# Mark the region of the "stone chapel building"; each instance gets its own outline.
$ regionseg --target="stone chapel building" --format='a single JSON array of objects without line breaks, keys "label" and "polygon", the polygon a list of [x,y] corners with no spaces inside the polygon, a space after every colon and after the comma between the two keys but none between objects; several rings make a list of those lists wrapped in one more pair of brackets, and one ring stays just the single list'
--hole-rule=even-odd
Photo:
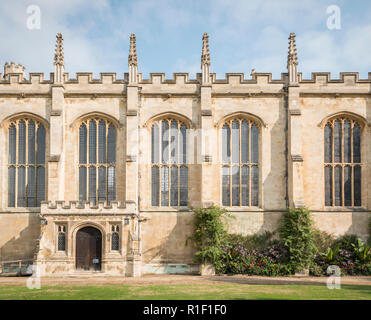
[{"label": "stone chapel building", "polygon": [[201,59],[201,73],[191,80],[186,73],[175,73],[172,79],[165,79],[164,73],[151,73],[149,79],[143,79],[138,70],[135,35],[131,34],[128,69],[123,78],[117,78],[115,73],[101,73],[99,79],[94,79],[91,73],[77,73],[73,79],[64,69],[63,37],[58,33],[54,61],[54,71],[46,81],[42,73],[30,73],[27,79],[24,66],[6,63],[0,84],[0,260],[32,259],[42,275],[56,275],[86,272],[95,268],[102,273],[133,276],[149,273],[190,273],[198,271],[198,266],[192,263],[193,248],[184,244],[192,229],[192,208],[209,206],[213,203],[226,208],[236,217],[228,225],[231,232],[246,234],[275,230],[286,207],[308,207],[312,212],[317,227],[336,235],[351,233],[367,238],[371,204],[371,72],[366,79],[359,79],[358,73],[341,73],[339,79],[332,79],[329,73],[313,73],[311,79],[303,79],[299,69],[294,33],[290,34],[286,74],[282,73],[280,79],[272,79],[272,74],[254,72],[247,78],[241,73],[228,73],[223,80],[210,71],[208,34],[204,33]]}]

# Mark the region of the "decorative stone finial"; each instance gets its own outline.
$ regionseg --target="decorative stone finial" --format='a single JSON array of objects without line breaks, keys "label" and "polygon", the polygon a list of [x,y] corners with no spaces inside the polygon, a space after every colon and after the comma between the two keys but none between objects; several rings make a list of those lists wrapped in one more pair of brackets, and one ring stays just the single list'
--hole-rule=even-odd
[{"label": "decorative stone finial", "polygon": [[54,83],[62,84],[64,80],[63,78],[64,72],[64,59],[63,42],[63,38],[61,33],[56,34],[56,45],[54,59]]},{"label": "decorative stone finial", "polygon": [[129,66],[136,66],[138,65],[136,49],[136,38],[135,34],[131,34],[130,39],[130,48],[129,52],[128,61]]},{"label": "decorative stone finial", "polygon": [[136,37],[134,33],[132,33],[130,37],[130,46],[128,59],[129,73],[129,84],[136,84],[138,81],[137,77],[138,63],[136,48]]},{"label": "decorative stone finial", "polygon": [[54,60],[54,65],[59,65],[64,66],[64,59],[63,42],[63,38],[61,33],[58,33],[56,36],[57,39],[56,44]]},{"label": "decorative stone finial", "polygon": [[289,84],[292,85],[297,85],[298,83],[298,75],[297,70],[298,60],[296,46],[295,39],[296,35],[292,32],[289,37],[289,47],[288,52],[287,67],[289,75]]},{"label": "decorative stone finial", "polygon": [[202,39],[203,41],[202,53],[201,58],[202,81],[202,84],[210,84],[210,61],[209,42],[209,37],[207,33],[205,32]]},{"label": "decorative stone finial", "polygon": [[205,32],[202,39],[203,41],[202,54],[201,58],[201,62],[202,66],[204,64],[210,65],[210,60],[209,43],[209,37],[207,33]]}]

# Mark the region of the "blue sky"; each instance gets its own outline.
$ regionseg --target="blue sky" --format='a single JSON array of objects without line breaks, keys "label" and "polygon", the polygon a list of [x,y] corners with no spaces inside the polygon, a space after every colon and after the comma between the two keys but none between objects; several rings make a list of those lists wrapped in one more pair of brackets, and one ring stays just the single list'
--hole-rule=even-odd
[{"label": "blue sky", "polygon": [[[120,79],[127,70],[127,59],[130,33],[136,33],[139,70],[146,79],[150,72],[165,72],[168,79],[172,77],[172,72],[189,72],[192,79],[200,69],[201,39],[204,31],[210,35],[211,71],[217,73],[217,78],[224,78],[225,72],[243,72],[248,79],[252,68],[259,72],[272,72],[274,78],[279,78],[281,72],[286,72],[286,64],[289,32],[296,32],[299,63],[299,69],[305,78],[309,78],[312,71],[330,71],[333,78],[339,78],[339,72],[358,71],[363,79],[371,69],[371,0],[347,0],[249,0],[197,0],[142,0],[130,1],[108,0],[22,0],[16,1],[0,0],[0,64],[10,61],[23,64],[28,72],[44,72],[47,79],[53,70],[53,58],[56,32],[62,32],[64,37],[65,61],[65,71],[74,77],[76,72],[93,72],[96,77],[102,72],[116,72]],[[338,5],[341,11],[341,30],[329,30],[326,24],[329,14],[325,11],[329,5]],[[41,29],[28,30],[26,23],[29,16],[26,12],[28,5],[39,5],[41,12]]]}]

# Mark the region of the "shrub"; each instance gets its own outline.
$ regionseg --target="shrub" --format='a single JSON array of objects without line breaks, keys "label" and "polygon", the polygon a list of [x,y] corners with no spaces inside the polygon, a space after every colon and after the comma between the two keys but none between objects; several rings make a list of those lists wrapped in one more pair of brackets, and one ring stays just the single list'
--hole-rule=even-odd
[{"label": "shrub", "polygon": [[339,248],[346,250],[353,251],[353,245],[351,244],[357,245],[358,241],[358,236],[353,234],[346,234],[336,238],[331,247],[334,248],[338,247]]},{"label": "shrub", "polygon": [[288,261],[289,268],[294,272],[310,267],[313,262],[314,255],[317,250],[314,244],[313,237],[313,224],[309,210],[302,208],[289,209],[285,212],[280,230],[280,235],[282,240],[288,251],[289,256]]},{"label": "shrub", "polygon": [[335,237],[332,235],[324,231],[321,231],[317,229],[314,229],[313,232],[313,241],[319,253],[323,253],[327,251],[327,248],[332,247],[335,240]]},{"label": "shrub", "polygon": [[212,206],[208,208],[204,208],[194,209],[195,217],[195,226],[193,234],[187,241],[191,239],[196,249],[195,258],[195,262],[213,264],[217,271],[220,269],[223,258],[226,254],[225,248],[226,240],[228,234],[225,228],[225,226],[222,220],[223,217],[229,217],[227,211],[216,206]]}]

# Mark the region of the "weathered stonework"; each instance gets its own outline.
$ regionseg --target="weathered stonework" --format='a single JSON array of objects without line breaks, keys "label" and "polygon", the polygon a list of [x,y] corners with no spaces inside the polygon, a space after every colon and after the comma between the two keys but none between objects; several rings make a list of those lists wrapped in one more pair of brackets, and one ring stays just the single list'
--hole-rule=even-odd
[{"label": "weathered stonework", "polygon": [[[138,276],[144,273],[198,273],[199,267],[193,264],[193,247],[184,245],[192,230],[192,208],[221,204],[221,128],[225,120],[235,115],[244,115],[259,124],[259,205],[255,207],[226,207],[236,217],[228,223],[231,232],[249,234],[275,230],[286,207],[307,207],[312,211],[317,227],[334,234],[355,233],[366,239],[368,235],[368,223],[371,213],[371,72],[368,79],[359,79],[358,73],[341,73],[339,79],[332,79],[328,73],[313,73],[311,79],[304,79],[297,70],[298,62],[294,35],[290,34],[288,73],[283,73],[280,79],[273,79],[271,74],[253,72],[248,80],[242,73],[228,73],[224,79],[216,79],[216,75],[210,72],[209,37],[204,34],[201,67],[202,73],[190,80],[187,73],[175,73],[172,79],[165,79],[165,73],[151,73],[149,79],[143,79],[142,74],[137,72],[138,62],[134,35],[132,35],[128,62],[129,72],[121,79],[114,73],[101,73],[99,79],[93,79],[92,73],[77,73],[74,79],[64,72],[63,37],[58,35],[54,63],[55,71],[47,81],[42,73],[30,73],[28,79],[22,66],[6,67],[4,76],[0,75],[0,179],[0,260],[33,259],[43,276],[75,273],[76,232],[84,226],[96,227],[102,234],[102,273]],[[324,197],[324,139],[323,128],[328,118],[338,114],[345,114],[358,120],[362,125],[361,145],[362,171],[362,207],[326,207]],[[46,198],[40,208],[8,208],[8,122],[18,116],[28,116],[39,120],[45,126],[47,134],[46,151]],[[151,122],[166,116],[181,119],[189,128],[187,151],[189,156],[188,207],[151,207],[151,156]],[[116,154],[116,201],[110,204],[100,203],[96,206],[78,203],[78,128],[81,121],[91,115],[95,115],[111,121],[117,127]],[[56,226],[62,223],[66,226],[67,247],[65,252],[56,251],[57,236]],[[120,250],[113,252],[110,248],[111,224],[120,224]]]}]

